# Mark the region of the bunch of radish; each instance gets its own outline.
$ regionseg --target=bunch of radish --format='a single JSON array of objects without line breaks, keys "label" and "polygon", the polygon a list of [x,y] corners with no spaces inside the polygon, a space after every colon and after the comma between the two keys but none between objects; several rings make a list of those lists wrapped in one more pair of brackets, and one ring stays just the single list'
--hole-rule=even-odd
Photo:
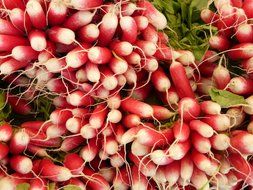
[{"label": "bunch of radish", "polygon": [[[169,38],[164,32],[167,26],[167,18],[146,0],[139,0],[135,3],[127,0],[115,0],[114,3],[101,0],[72,0],[68,1],[58,0],[47,1],[39,0],[1,0],[0,37],[0,78],[9,86],[5,89],[6,101],[17,115],[31,115],[29,121],[22,121],[20,125],[11,125],[12,121],[0,123],[0,190],[15,190],[17,185],[28,184],[30,190],[62,189],[74,187],[83,190],[108,190],[112,188],[116,190],[195,189],[238,189],[253,185],[253,167],[251,157],[253,153],[253,121],[251,116],[253,112],[253,79],[251,74],[253,39],[253,31],[249,19],[253,18],[250,9],[253,5],[252,1],[214,0],[217,13],[205,8],[201,14],[203,21],[218,28],[219,33],[210,38],[210,50],[206,51],[201,61],[196,61],[193,53],[186,50],[176,50],[168,46]],[[246,98],[246,104],[233,106],[227,108],[210,99],[208,94],[212,88],[228,91]],[[40,96],[45,96],[53,103],[54,109],[47,120],[32,118],[35,111],[32,103]],[[237,66],[247,71],[243,76],[237,77],[227,68],[229,61],[240,62]]]}]

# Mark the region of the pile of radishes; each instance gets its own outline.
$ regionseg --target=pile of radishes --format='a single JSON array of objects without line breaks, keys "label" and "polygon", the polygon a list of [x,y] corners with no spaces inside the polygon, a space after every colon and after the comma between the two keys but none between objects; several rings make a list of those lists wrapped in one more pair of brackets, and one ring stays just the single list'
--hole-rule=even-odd
[{"label": "pile of radishes", "polygon": [[[0,37],[0,78],[8,86],[5,90],[6,100],[16,115],[26,115],[26,121],[19,121],[20,125],[13,125],[11,120],[0,123],[0,190],[14,190],[18,187],[27,190],[54,190],[58,189],[105,190],[113,189],[118,190],[193,189],[238,189],[253,185],[253,167],[251,158],[253,154],[253,99],[253,80],[251,72],[253,65],[253,29],[249,21],[253,16],[250,8],[253,4],[252,0],[214,0],[217,13],[205,8],[200,15],[203,21],[218,28],[218,35],[212,35],[209,41],[211,49],[207,51],[201,60],[197,61],[192,52],[185,50],[175,50],[168,46],[169,40],[163,30],[167,27],[167,18],[149,2],[145,0],[134,2],[127,0],[115,0],[115,2],[106,2],[102,0],[1,0]],[[53,104],[55,109],[51,112],[48,120],[37,120],[33,103],[39,97],[47,97]],[[244,75],[238,76],[229,70],[230,62],[233,67],[236,61],[236,67],[246,71]],[[230,96],[236,97],[245,99],[245,103],[237,103],[229,100]],[[221,93],[215,100],[209,96],[210,90]]]}]

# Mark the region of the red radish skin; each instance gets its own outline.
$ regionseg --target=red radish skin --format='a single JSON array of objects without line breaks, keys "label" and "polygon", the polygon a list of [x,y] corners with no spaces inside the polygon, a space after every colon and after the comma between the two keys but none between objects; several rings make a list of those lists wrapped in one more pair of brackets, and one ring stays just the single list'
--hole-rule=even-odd
[{"label": "red radish skin", "polygon": [[110,46],[113,52],[117,54],[119,56],[126,56],[130,55],[133,51],[133,47],[132,44],[126,41],[115,41],[111,43]]},{"label": "red radish skin", "polygon": [[137,4],[139,8],[143,8],[143,15],[147,17],[150,23],[159,30],[165,29],[167,25],[167,21],[165,16],[160,12],[149,2],[145,0],[141,1],[140,0]]},{"label": "red radish skin", "polygon": [[2,19],[0,19],[0,28],[1,34],[9,35],[20,36],[22,35],[22,32],[20,31],[12,25],[12,23],[6,20]]},{"label": "red radish skin", "polygon": [[68,53],[66,56],[66,62],[68,67],[74,68],[78,68],[85,64],[87,62],[88,58],[87,54],[89,46],[88,44],[82,44],[82,47],[78,47],[74,49],[69,52]]},{"label": "red radish skin", "polygon": [[137,141],[142,144],[144,145],[153,147],[154,146],[161,146],[169,144],[173,141],[173,133],[171,129],[166,129],[162,131],[156,131],[155,129],[145,128],[144,128],[139,130],[136,136]]},{"label": "red radish skin", "polygon": [[231,79],[229,83],[229,90],[236,94],[243,95],[245,95],[252,94],[253,90],[253,80],[242,77],[235,77]]},{"label": "red radish skin", "polygon": [[[170,70],[171,77],[175,86],[176,89],[178,93],[180,98],[186,97],[195,98],[195,95],[191,87],[190,83],[188,79],[184,68],[181,63],[175,61],[171,63]],[[181,81],[179,84],[178,81]]]},{"label": "red radish skin", "polygon": [[148,25],[142,32],[143,39],[147,41],[152,41],[150,42],[157,43],[158,41],[158,33],[155,27],[151,25]]},{"label": "red radish skin", "polygon": [[208,183],[209,181],[205,173],[200,170],[199,169],[195,167],[193,171],[192,177],[191,178],[191,182],[194,186],[195,187],[198,189],[208,190],[209,188],[209,183]]},{"label": "red radish skin", "polygon": [[123,74],[127,71],[128,67],[128,63],[125,60],[113,57],[110,61],[109,65],[114,74],[119,75],[119,74]]},{"label": "red radish skin", "polygon": [[136,24],[139,31],[142,31],[148,27],[149,23],[148,18],[144,16],[135,16],[133,17],[134,19]]},{"label": "red radish skin", "polygon": [[136,41],[137,37],[137,26],[135,20],[130,16],[124,16],[120,18],[120,22],[119,23],[122,31],[122,35],[121,39],[122,41],[126,41],[130,43],[134,43]]},{"label": "red radish skin", "polygon": [[99,146],[96,143],[96,139],[91,139],[87,142],[89,143],[81,149],[80,154],[80,155],[85,162],[90,162],[95,159],[96,155],[97,155],[99,150]]},{"label": "red radish skin", "polygon": [[[43,29],[45,28],[47,23],[46,22],[46,16],[44,11],[39,1],[33,1],[29,0],[26,5],[26,10],[30,18],[32,24],[35,28],[39,29]],[[39,18],[41,19],[38,19]]]},{"label": "red radish skin", "polygon": [[167,165],[173,162],[174,160],[171,158],[169,156],[166,152],[166,150],[162,150],[158,149],[150,153],[150,158],[155,164],[160,166],[163,165]]},{"label": "red radish skin", "polygon": [[141,49],[140,51],[138,48],[138,53],[143,56],[153,56],[156,52],[157,48],[155,44],[155,43],[148,41],[141,40],[137,40],[135,44],[136,44],[137,47]]},{"label": "red radish skin", "polygon": [[92,127],[97,128],[95,129],[101,128],[106,118],[108,111],[105,104],[100,104],[98,105],[97,105],[95,109],[94,109],[92,114],[90,118],[89,117],[89,122]]},{"label": "red radish skin", "polygon": [[109,62],[112,56],[112,55],[110,50],[104,47],[95,46],[90,49],[89,49],[88,53],[88,57],[91,62],[97,64],[105,64]]},{"label": "red radish skin", "polygon": [[63,136],[65,133],[66,135],[67,130],[65,125],[50,125],[47,129],[45,133],[46,133],[47,139],[51,139]]},{"label": "red radish skin", "polygon": [[51,162],[50,160],[44,159],[41,163],[41,176],[46,177],[46,178],[51,180],[55,182],[61,182],[69,180],[72,176],[70,170],[65,167],[56,165]]},{"label": "red radish skin", "polygon": [[233,60],[248,59],[252,57],[253,55],[252,51],[253,45],[252,43],[241,43],[239,44],[238,44],[230,48],[230,51],[228,53],[229,58]]},{"label": "red radish skin", "polygon": [[[0,34],[0,52],[9,51],[11,51],[13,48],[17,46],[28,45],[28,43],[27,39],[23,38],[24,37],[15,36]],[[6,43],[7,42],[9,43]]]},{"label": "red radish skin", "polygon": [[242,7],[245,12],[246,16],[247,14],[248,19],[249,19],[253,18],[253,16],[252,11],[251,11],[253,7],[253,3],[251,1],[247,1],[243,3],[243,7]]},{"label": "red radish skin", "polygon": [[3,142],[7,142],[11,139],[13,132],[12,126],[10,124],[6,123],[2,123],[1,125],[0,123],[0,141]]},{"label": "red radish skin", "polygon": [[47,16],[48,20],[48,24],[51,26],[60,25],[63,23],[66,18],[67,14],[67,7],[62,3],[54,2],[50,2],[49,5]]},{"label": "red radish skin", "polygon": [[70,105],[78,107],[83,106],[88,106],[93,104],[94,102],[93,98],[90,96],[81,91],[77,90],[78,91],[75,91],[68,95],[66,99],[67,101]]},{"label": "red radish skin", "polygon": [[206,114],[213,115],[220,114],[221,112],[221,107],[218,103],[211,101],[204,101],[200,103],[201,111],[205,113]]},{"label": "red radish skin", "polygon": [[212,11],[208,9],[203,9],[201,12],[200,16],[203,21],[207,24],[210,24],[215,25],[218,18],[218,15],[217,15]]},{"label": "red radish skin", "polygon": [[207,115],[204,119],[200,120],[206,123],[212,127],[215,131],[224,131],[230,128],[231,127],[230,120],[227,116],[223,114],[218,114],[220,115]]},{"label": "red radish skin", "polygon": [[53,111],[50,115],[50,120],[51,120],[53,124],[60,125],[64,125],[69,118],[72,117],[72,114],[70,110],[60,109]]},{"label": "red radish skin", "polygon": [[27,62],[21,61],[17,61],[16,59],[12,59],[12,58],[4,62],[0,65],[0,73],[6,75],[8,75],[19,70],[20,69],[27,66],[28,64]]},{"label": "red radish skin", "polygon": [[158,59],[158,60],[165,61],[171,61],[173,59],[177,59],[180,55],[179,53],[175,51],[171,48],[164,44],[158,44],[158,47],[155,54],[154,53],[154,57]]},{"label": "red radish skin", "polygon": [[71,178],[68,183],[68,185],[73,185],[79,187],[81,189],[86,190],[86,186],[85,186],[84,182],[77,178]]},{"label": "red radish skin", "polygon": [[12,169],[21,174],[26,174],[32,171],[33,164],[30,158],[29,158],[25,156],[17,155],[18,156],[13,156],[10,160],[10,165]]},{"label": "red radish skin", "polygon": [[98,26],[94,24],[89,24],[87,25],[86,25],[79,29],[77,34],[78,36],[78,40],[79,38],[82,42],[86,42],[91,43],[97,40],[100,34],[100,32]]},{"label": "red radish skin", "polygon": [[77,175],[81,173],[84,167],[83,160],[78,154],[74,153],[69,153],[71,154],[67,154],[64,159],[63,163],[65,167],[69,169],[73,175]]},{"label": "red radish skin", "polygon": [[145,103],[131,98],[127,98],[121,102],[121,107],[124,111],[128,111],[129,112],[137,115],[144,118],[151,117],[153,117],[153,108],[149,105]]},{"label": "red radish skin", "polygon": [[193,163],[190,156],[188,155],[184,157],[180,162],[180,177],[182,178],[183,182],[184,183],[182,184],[189,183],[193,173],[194,167]]},{"label": "red radish skin", "polygon": [[253,135],[249,133],[245,132],[241,132],[243,133],[240,133],[236,135],[231,137],[230,140],[231,146],[237,150],[242,154],[252,154],[253,151],[251,145],[250,147],[251,142],[253,139]]},{"label": "red radish skin", "polygon": [[67,45],[68,45],[72,44],[75,40],[75,33],[71,30],[67,28],[63,28],[56,26],[53,27],[48,30],[48,36],[51,41],[61,43]]},{"label": "red radish skin", "polygon": [[47,184],[45,180],[41,179],[33,179],[35,180],[31,180],[30,183],[30,190],[46,190],[47,188],[46,184],[47,186]]},{"label": "red radish skin", "polygon": [[186,121],[189,121],[195,119],[199,116],[201,111],[199,103],[194,99],[192,98],[186,97],[180,100],[178,105],[179,111],[178,111],[180,116]]},{"label": "red radish skin", "polygon": [[211,167],[211,163],[210,159],[203,154],[198,152],[195,150],[194,150],[191,155],[192,160],[194,163],[196,168],[198,168],[200,170],[205,172],[207,170]]},{"label": "red radish skin", "polygon": [[221,36],[212,36],[209,40],[210,47],[213,49],[221,51],[225,51],[225,50],[229,49],[230,45],[230,43],[228,39],[223,36],[219,35]]},{"label": "red radish skin", "polygon": [[157,70],[152,73],[151,80],[155,88],[160,92],[167,92],[170,87],[171,87],[171,83],[169,79],[166,75],[162,68],[160,66]]},{"label": "red radish skin", "polygon": [[190,134],[190,130],[189,126],[186,123],[179,121],[173,124],[173,128],[172,128],[174,136],[176,140],[176,141],[180,142],[184,142],[184,141],[188,140]]},{"label": "red radish skin", "polygon": [[176,183],[178,180],[180,176],[180,163],[177,161],[175,161],[170,164],[166,166],[165,172],[165,176],[169,184],[167,185],[170,187],[171,187],[176,184]]},{"label": "red radish skin", "polygon": [[132,52],[131,54],[123,58],[129,63],[127,64],[136,65],[140,65],[141,60],[141,56],[137,53],[136,52]]},{"label": "red radish skin", "polygon": [[104,46],[108,44],[112,41],[112,37],[113,38],[115,33],[118,26],[118,22],[119,22],[116,14],[112,13],[108,12],[110,13],[107,13],[103,16],[100,27],[99,26],[99,31],[100,31],[98,39],[99,39],[99,45]]},{"label": "red radish skin", "polygon": [[189,124],[191,130],[195,131],[201,135],[202,136],[206,138],[211,138],[209,137],[213,136],[214,132],[213,128],[207,124],[203,122],[200,120],[192,120]]},{"label": "red radish skin", "polygon": [[229,83],[231,79],[230,74],[228,69],[220,65],[219,65],[214,69],[213,74],[213,78],[216,84],[217,88],[221,89],[225,89]]},{"label": "red radish skin", "polygon": [[135,114],[129,114],[125,116],[124,115],[122,123],[125,127],[130,128],[137,127],[141,122],[141,120],[139,116]]},{"label": "red radish skin", "polygon": [[4,159],[8,154],[9,152],[9,148],[6,144],[0,143],[0,160]]},{"label": "red radish skin", "polygon": [[166,120],[170,118],[175,114],[168,109],[162,106],[156,105],[152,105],[153,111],[154,111],[153,115],[155,119],[156,118],[158,120]]},{"label": "red radish skin", "polygon": [[204,154],[210,152],[211,150],[211,143],[209,139],[202,136],[198,133],[197,132],[193,132],[192,134],[191,132],[191,138],[194,139],[192,142],[194,148],[199,152]]},{"label": "red radish skin", "polygon": [[186,142],[179,142],[172,144],[168,150],[168,155],[174,160],[181,160],[188,152],[191,147],[191,145],[189,141],[184,141]]},{"label": "red radish skin", "polygon": [[95,14],[89,11],[83,10],[79,11],[78,11],[67,18],[63,24],[63,26],[70,29],[70,30],[75,31],[80,28],[88,24],[92,21],[94,15]]},{"label": "red radish skin", "polygon": [[16,1],[8,0],[2,0],[1,2],[4,7],[11,10],[12,9],[17,7],[23,10],[25,9],[25,6],[23,1],[21,0],[14,0]]},{"label": "red radish skin", "polygon": [[253,33],[253,29],[251,25],[246,23],[244,24],[240,24],[237,29],[235,35],[236,35],[236,39],[241,43],[249,43],[253,42],[253,36],[252,38]]},{"label": "red radish skin", "polygon": [[82,144],[84,141],[85,143],[85,139],[81,136],[74,136],[72,137],[67,137],[63,140],[59,149],[60,150],[64,152],[68,152],[76,148]]},{"label": "red radish skin", "polygon": [[103,1],[101,0],[88,0],[84,1],[76,0],[71,0],[70,3],[70,4],[74,9],[81,10],[86,10],[93,9],[102,5],[103,3]]}]

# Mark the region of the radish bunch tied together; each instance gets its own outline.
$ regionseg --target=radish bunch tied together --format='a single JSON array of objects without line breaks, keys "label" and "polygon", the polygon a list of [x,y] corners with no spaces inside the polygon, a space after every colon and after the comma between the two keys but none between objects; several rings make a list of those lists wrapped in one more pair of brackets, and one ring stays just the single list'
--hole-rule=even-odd
[{"label": "radish bunch tied together", "polygon": [[[169,40],[164,31],[167,27],[167,18],[149,2],[145,0],[134,2],[118,0],[107,2],[100,0],[55,0],[51,1],[37,0],[1,0],[0,37],[0,76],[4,86],[6,103],[12,107],[12,111],[16,114],[18,122],[8,121],[0,123],[0,190],[15,190],[17,186],[31,190],[61,189],[76,188],[83,190],[108,190],[112,188],[116,190],[195,189],[238,189],[253,185],[251,160],[253,139],[251,116],[253,112],[252,85],[252,77],[250,73],[252,37],[252,30],[249,19],[253,17],[247,7],[252,5],[251,1],[214,1],[217,13],[205,8],[201,14],[203,21],[217,27],[219,31],[218,35],[213,35],[209,41],[211,49],[207,50],[200,61],[195,60],[194,54],[187,50],[176,50],[168,46]],[[40,106],[34,106],[41,96],[53,103],[53,109],[47,110],[48,119],[36,118],[36,113]],[[239,77],[234,75],[225,63],[231,61],[240,61],[239,67],[245,69],[247,73]]]}]

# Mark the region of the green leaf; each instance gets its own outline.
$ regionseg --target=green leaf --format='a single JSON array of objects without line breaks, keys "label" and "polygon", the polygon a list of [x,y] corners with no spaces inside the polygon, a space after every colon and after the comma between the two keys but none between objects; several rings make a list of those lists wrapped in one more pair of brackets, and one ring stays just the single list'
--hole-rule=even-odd
[{"label": "green leaf", "polygon": [[0,91],[0,109],[1,111],[4,107],[5,103],[5,96],[4,92]]},{"label": "green leaf", "polygon": [[75,185],[70,185],[72,184],[66,186],[62,189],[65,190],[81,190],[81,188]]},{"label": "green leaf", "polygon": [[56,188],[56,183],[49,183],[47,189],[50,190],[55,190]]},{"label": "green leaf", "polygon": [[213,88],[209,90],[209,95],[210,95],[212,100],[219,104],[222,108],[227,108],[235,106],[245,104],[243,105],[247,104],[243,96],[237,95],[228,91],[224,90],[220,90],[215,88]]},{"label": "green leaf", "polygon": [[29,190],[30,186],[30,184],[26,183],[21,183],[23,184],[18,184],[16,188],[16,190]]}]

